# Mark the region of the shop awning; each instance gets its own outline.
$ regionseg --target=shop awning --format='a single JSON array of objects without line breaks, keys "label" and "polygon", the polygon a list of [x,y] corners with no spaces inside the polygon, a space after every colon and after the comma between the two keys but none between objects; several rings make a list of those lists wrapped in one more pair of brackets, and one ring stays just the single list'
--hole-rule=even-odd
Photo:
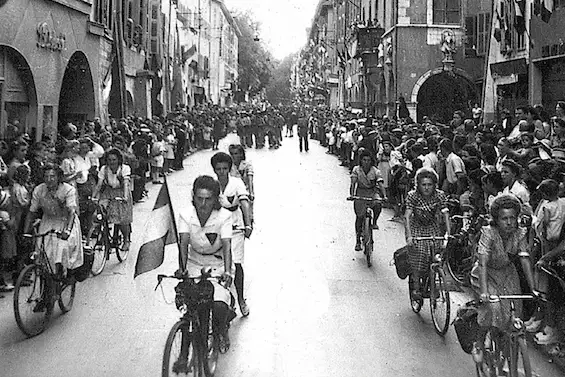
[{"label": "shop awning", "polygon": [[490,64],[491,72],[500,76],[509,76],[513,74],[527,74],[527,63],[525,57],[520,59],[516,59],[508,61],[497,63]]}]

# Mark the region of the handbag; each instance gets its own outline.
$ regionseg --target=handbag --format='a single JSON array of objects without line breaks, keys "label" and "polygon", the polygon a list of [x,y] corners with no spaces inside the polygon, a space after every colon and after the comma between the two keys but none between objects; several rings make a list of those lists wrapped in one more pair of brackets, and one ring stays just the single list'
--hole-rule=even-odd
[{"label": "handbag", "polygon": [[393,252],[393,259],[397,274],[400,279],[406,279],[410,275],[411,271],[411,267],[408,258],[409,246],[405,246]]},{"label": "handbag", "polygon": [[459,343],[463,351],[468,354],[471,354],[474,342],[478,341],[478,335],[480,332],[480,327],[477,321],[478,314],[476,306],[466,304],[457,310],[457,315],[453,323]]}]

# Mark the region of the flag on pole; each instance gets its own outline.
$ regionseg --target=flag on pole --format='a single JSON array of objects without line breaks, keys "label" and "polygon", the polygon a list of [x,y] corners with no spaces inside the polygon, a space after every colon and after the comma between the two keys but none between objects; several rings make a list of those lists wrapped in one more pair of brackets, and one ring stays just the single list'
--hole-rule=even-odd
[{"label": "flag on pole", "polygon": [[554,0],[543,0],[543,4],[541,7],[541,17],[543,21],[547,23],[549,22],[553,12],[554,6]]},{"label": "flag on pole", "polygon": [[156,202],[145,227],[144,237],[144,241],[139,251],[135,269],[134,278],[141,274],[145,273],[157,268],[163,263],[165,246],[178,242],[175,219],[166,179],[159,192]]},{"label": "flag on pole", "polygon": [[514,0],[514,11],[515,9],[514,16],[515,16],[514,21],[514,25],[516,30],[519,34],[523,34],[526,30],[525,7],[525,0]]}]

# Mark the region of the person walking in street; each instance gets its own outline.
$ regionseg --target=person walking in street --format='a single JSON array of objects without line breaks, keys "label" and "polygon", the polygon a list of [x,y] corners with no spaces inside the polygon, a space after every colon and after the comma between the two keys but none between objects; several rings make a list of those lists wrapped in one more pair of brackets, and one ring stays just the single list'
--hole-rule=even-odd
[{"label": "person walking in street", "polygon": [[303,116],[301,116],[298,120],[298,126],[299,146],[300,152],[302,152],[304,146],[304,150],[307,152],[309,151],[308,130],[309,130],[307,118]]},{"label": "person walking in street", "polygon": [[235,265],[235,286],[241,313],[244,316],[248,316],[250,312],[244,294],[244,272],[243,268],[244,256],[244,245],[245,239],[250,237],[253,230],[249,202],[249,194],[243,181],[239,178],[229,176],[233,165],[233,160],[229,155],[223,152],[217,152],[211,159],[211,164],[220,184],[221,190],[219,201],[222,206],[232,212],[233,228],[233,232],[231,246],[233,262]]}]

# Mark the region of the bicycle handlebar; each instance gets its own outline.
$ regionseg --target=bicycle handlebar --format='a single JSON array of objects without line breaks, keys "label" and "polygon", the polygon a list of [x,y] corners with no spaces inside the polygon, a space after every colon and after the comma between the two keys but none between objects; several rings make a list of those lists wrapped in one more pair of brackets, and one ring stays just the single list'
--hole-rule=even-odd
[{"label": "bicycle handlebar", "polygon": [[53,229],[50,230],[44,233],[38,233],[34,232],[33,234],[26,233],[28,234],[24,234],[21,236],[28,238],[32,238],[34,237],[39,238],[44,237],[50,234],[56,234],[57,236],[61,236],[62,234],[63,233]]},{"label": "bicycle handlebar", "polygon": [[357,196],[351,196],[346,199],[348,201],[354,201],[356,200],[374,202],[383,202],[383,200],[379,198],[373,198]]},{"label": "bicycle handlebar", "polygon": [[[412,237],[412,240],[415,241],[445,241],[447,237],[443,236],[431,236],[429,237]],[[448,235],[447,239],[453,239],[454,237],[455,236],[449,235]]]}]

